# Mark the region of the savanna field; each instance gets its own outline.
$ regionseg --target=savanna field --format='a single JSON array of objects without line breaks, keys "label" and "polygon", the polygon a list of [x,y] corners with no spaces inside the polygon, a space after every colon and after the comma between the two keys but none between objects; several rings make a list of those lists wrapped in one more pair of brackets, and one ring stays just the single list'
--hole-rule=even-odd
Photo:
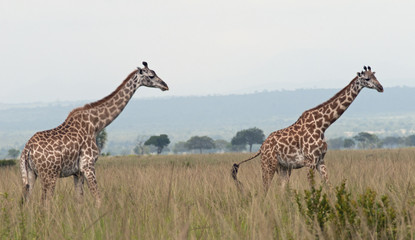
[{"label": "savanna field", "polygon": [[279,188],[280,179],[276,176],[267,195],[263,193],[259,158],[241,165],[238,176],[243,185],[243,193],[239,192],[230,175],[231,165],[252,155],[250,154],[215,154],[109,157],[100,157],[96,167],[98,182],[102,197],[102,206],[98,210],[94,205],[94,200],[85,183],[85,195],[82,204],[74,199],[73,178],[59,179],[53,199],[45,209],[40,203],[41,187],[38,179],[31,201],[21,207],[21,181],[18,166],[0,167],[0,239],[415,239],[415,148],[387,150],[357,150],[329,151],[325,158],[329,172],[330,186],[322,184],[319,174],[315,175],[315,183],[310,185],[307,180],[307,169],[293,170],[289,184]]}]

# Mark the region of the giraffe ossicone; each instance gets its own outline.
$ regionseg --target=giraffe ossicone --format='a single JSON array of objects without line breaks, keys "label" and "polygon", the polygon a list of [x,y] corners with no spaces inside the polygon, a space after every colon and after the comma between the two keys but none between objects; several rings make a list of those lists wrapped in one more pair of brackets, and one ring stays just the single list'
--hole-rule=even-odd
[{"label": "giraffe ossicone", "polygon": [[[360,92],[364,87],[374,89],[379,92],[383,92],[383,88],[376,78],[370,67],[364,66],[364,71],[358,72],[356,77],[344,88],[327,101],[315,107],[304,112],[295,123],[288,127],[274,132],[270,134],[261,146],[259,151],[252,157],[241,162],[233,164],[231,175],[239,188],[241,184],[237,178],[237,175],[240,164],[252,160],[261,154],[261,164],[263,184],[266,192],[267,191],[275,173],[276,172],[282,176],[285,182],[288,182],[292,169],[307,167],[314,171],[317,170],[325,181],[328,182],[328,174],[326,166],[324,162],[324,157],[327,151],[327,144],[324,138],[324,134],[327,128],[339,118],[355,99]],[[308,177],[309,181],[311,176],[309,171]]]},{"label": "giraffe ossicone", "polygon": [[161,79],[157,75],[154,71],[148,68],[147,62],[143,62],[144,68],[140,68],[130,73],[124,81],[109,95],[98,101],[84,105],[71,111],[64,122],[56,128],[35,133],[29,140],[22,151],[20,163],[20,167],[23,183],[23,194],[24,200],[28,199],[33,189],[36,180],[39,176],[42,186],[42,200],[44,201],[48,198],[53,195],[57,178],[73,176],[74,178],[75,192],[79,198],[83,196],[83,185],[85,178],[92,195],[95,197],[96,203],[99,207],[101,201],[97,183],[95,169],[95,164],[99,155],[99,150],[96,143],[97,134],[113,121],[123,110],[137,89],[142,86],[155,88],[159,88],[163,91],[169,90],[167,84]]}]

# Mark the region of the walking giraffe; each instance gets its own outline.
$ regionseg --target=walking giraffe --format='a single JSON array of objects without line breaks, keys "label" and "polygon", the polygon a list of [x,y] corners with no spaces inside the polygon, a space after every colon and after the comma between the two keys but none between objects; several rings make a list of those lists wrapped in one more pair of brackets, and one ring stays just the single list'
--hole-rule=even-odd
[{"label": "walking giraffe", "polygon": [[64,122],[56,128],[36,133],[29,140],[22,151],[20,165],[23,183],[23,194],[24,200],[27,200],[33,189],[36,178],[39,177],[42,184],[42,198],[43,202],[53,194],[57,178],[74,176],[75,191],[78,198],[83,197],[83,188],[84,178],[86,179],[90,190],[95,199],[97,206],[99,206],[101,201],[96,178],[94,165],[98,158],[99,154],[99,150],[96,144],[96,140],[97,134],[113,121],[123,110],[137,89],[142,86],[158,88],[164,91],[169,89],[165,82],[160,79],[153,70],[149,69],[147,63],[143,62],[144,68],[139,68],[128,75],[126,79],[118,86],[114,92],[100,100],[75,109],[71,111]]},{"label": "walking giraffe", "polygon": [[[377,80],[375,76],[375,72],[372,72],[370,67],[364,66],[364,71],[358,72],[356,77],[344,88],[327,101],[315,107],[304,112],[295,123],[288,127],[271,133],[263,143],[256,155],[239,163],[233,165],[232,172],[232,176],[239,187],[240,183],[236,176],[240,165],[261,155],[261,164],[263,184],[266,192],[276,171],[283,177],[283,183],[288,182],[292,169],[298,169],[303,167],[307,167],[314,171],[317,170],[327,184],[328,180],[328,174],[324,159],[327,149],[327,144],[324,138],[324,133],[330,125],[336,121],[345,111],[355,99],[361,90],[365,87],[375,89],[379,92],[383,92],[383,87]],[[309,171],[308,176],[309,181],[311,181],[311,171]]]}]

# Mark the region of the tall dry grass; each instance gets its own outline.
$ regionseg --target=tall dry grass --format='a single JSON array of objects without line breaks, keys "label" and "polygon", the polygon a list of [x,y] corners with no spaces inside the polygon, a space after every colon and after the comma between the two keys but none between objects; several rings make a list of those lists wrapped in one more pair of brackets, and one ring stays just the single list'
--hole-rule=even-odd
[{"label": "tall dry grass", "polygon": [[[287,188],[279,187],[279,178],[275,177],[267,196],[263,193],[259,160],[254,160],[241,166],[238,176],[244,187],[244,194],[239,193],[230,175],[232,164],[250,156],[249,154],[225,154],[112,157],[103,157],[98,161],[96,170],[99,186],[102,196],[102,206],[99,210],[94,207],[94,200],[86,187],[84,201],[80,204],[74,198],[73,178],[59,179],[54,198],[45,209],[40,203],[40,182],[36,183],[32,200],[23,206],[19,204],[21,196],[21,182],[18,167],[0,168],[0,239],[311,239],[315,238],[330,239],[336,238],[353,239],[410,239],[414,237],[415,225],[412,220],[415,216],[415,176],[412,172],[415,167],[415,149],[400,149],[394,150],[340,151],[329,151],[325,158],[332,188],[323,185],[322,194],[326,194],[329,203],[334,209],[337,203],[336,190],[344,181],[351,196],[351,203],[357,205],[360,198],[370,189],[376,193],[375,202],[380,204],[378,209],[385,209],[381,200],[382,195],[387,196],[396,215],[395,224],[381,232],[367,222],[365,208],[355,208],[359,222],[354,225],[348,222],[353,232],[339,232],[334,216],[324,224],[324,228],[319,228],[316,219],[309,220],[299,209],[298,198],[307,206],[306,192],[311,190],[306,177],[307,169],[294,170]],[[321,184],[320,177],[316,176],[317,183],[315,187],[319,188]]]}]

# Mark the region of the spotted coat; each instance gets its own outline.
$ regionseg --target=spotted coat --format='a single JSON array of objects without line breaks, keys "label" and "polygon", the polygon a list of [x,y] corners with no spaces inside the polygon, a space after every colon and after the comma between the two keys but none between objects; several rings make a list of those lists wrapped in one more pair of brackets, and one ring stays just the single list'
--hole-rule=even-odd
[{"label": "spotted coat", "polygon": [[60,125],[54,129],[38,132],[33,135],[26,144],[21,155],[20,167],[23,181],[23,195],[25,200],[27,200],[34,186],[35,181],[39,176],[42,186],[42,200],[46,200],[49,196],[53,195],[57,178],[73,176],[76,193],[78,198],[82,197],[84,179],[86,179],[90,190],[95,199],[98,206],[101,204],[100,195],[97,184],[95,169],[95,164],[99,155],[99,150],[96,143],[97,134],[113,121],[122,111],[136,91],[138,87],[142,86],[159,88],[162,90],[168,90],[168,86],[151,70],[147,67],[147,63],[143,62],[145,68],[139,68],[131,73],[114,92],[102,99],[71,111],[65,121]]},{"label": "spotted coat", "polygon": [[[291,174],[292,169],[296,169],[306,167],[313,170],[317,170],[326,182],[328,182],[328,172],[324,161],[324,157],[327,151],[327,144],[324,138],[324,134],[328,127],[338,119],[350,105],[364,87],[373,88],[380,92],[383,92],[383,87],[377,80],[370,68],[365,68],[365,70],[358,74],[348,85],[327,101],[311,109],[304,112],[295,123],[288,127],[274,132],[269,135],[263,143],[260,149],[256,155],[233,166],[232,171],[233,178],[239,183],[236,177],[239,165],[260,155],[261,159],[262,179],[266,191],[276,171],[284,178],[284,183],[288,181]],[[308,179],[311,177],[309,172]]]}]

